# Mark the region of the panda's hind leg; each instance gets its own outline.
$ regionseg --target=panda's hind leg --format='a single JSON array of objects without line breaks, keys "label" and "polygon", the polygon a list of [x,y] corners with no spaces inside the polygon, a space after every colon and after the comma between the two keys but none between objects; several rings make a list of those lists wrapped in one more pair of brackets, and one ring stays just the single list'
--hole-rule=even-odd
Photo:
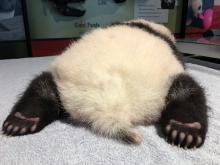
[{"label": "panda's hind leg", "polygon": [[47,125],[55,120],[59,118],[61,109],[62,110],[56,85],[53,80],[51,73],[45,72],[33,79],[26,90],[21,97],[13,107],[11,112],[4,122],[2,128],[2,132],[6,135],[14,136],[23,135],[34,133],[39,131]]},{"label": "panda's hind leg", "polygon": [[163,112],[160,120],[160,124],[162,128],[162,132],[164,133],[165,137],[169,143],[185,148],[196,148],[201,146],[204,142],[208,124],[207,120],[207,108],[205,95],[203,89],[199,86],[197,82],[188,75],[184,74],[179,74],[174,80],[170,88],[168,95],[167,94],[166,106]]}]

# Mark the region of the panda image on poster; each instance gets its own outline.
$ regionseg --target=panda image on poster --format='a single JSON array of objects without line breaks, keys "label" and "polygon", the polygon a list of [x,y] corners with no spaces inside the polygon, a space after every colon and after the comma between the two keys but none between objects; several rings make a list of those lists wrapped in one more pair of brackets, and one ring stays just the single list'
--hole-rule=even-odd
[{"label": "panda image on poster", "polygon": [[[61,14],[65,16],[80,17],[81,17],[85,14],[86,10],[83,10],[68,6],[70,5],[68,4],[75,3],[85,3],[85,0],[51,0],[49,1],[53,2],[56,8],[59,12]],[[114,0],[115,3],[121,3],[127,1],[125,0]]]},{"label": "panda image on poster", "polygon": [[202,20],[200,17],[200,16],[202,13],[202,0],[190,0],[188,6],[188,7],[187,24],[186,22],[187,26],[200,27],[201,29],[203,25]]},{"label": "panda image on poster", "polygon": [[203,29],[207,30],[211,27],[212,23],[213,15],[213,10],[214,0],[210,0],[206,1],[202,0],[189,0],[188,5],[187,20],[186,25],[190,27],[194,27]]},{"label": "panda image on poster", "polygon": [[177,0],[161,0],[161,8],[164,9],[174,9],[176,1]]},{"label": "panda image on poster", "polygon": [[203,89],[200,85],[185,69],[185,65],[181,55],[176,48],[174,37],[168,29],[162,25],[143,20],[134,20],[115,24],[102,28],[98,28],[86,34],[80,39],[71,45],[59,56],[53,61],[46,71],[35,77],[13,107],[10,113],[4,122],[2,128],[4,134],[10,136],[17,136],[31,134],[39,132],[46,126],[56,120],[67,118],[78,122],[87,124],[91,130],[100,135],[113,138],[129,144],[139,144],[144,140],[135,128],[140,125],[144,126],[157,123],[160,127],[163,134],[168,143],[187,149],[196,148],[200,147],[204,143],[208,126],[206,95]]}]

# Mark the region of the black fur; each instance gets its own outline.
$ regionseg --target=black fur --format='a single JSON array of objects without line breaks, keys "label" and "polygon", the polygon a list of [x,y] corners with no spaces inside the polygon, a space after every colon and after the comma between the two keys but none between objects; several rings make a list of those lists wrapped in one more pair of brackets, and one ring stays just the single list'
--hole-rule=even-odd
[{"label": "black fur", "polygon": [[[85,0],[49,0],[55,4],[56,8],[59,12],[61,14],[65,16],[80,17],[82,17],[86,12],[86,10],[82,10],[72,7],[71,7],[67,4],[72,3],[77,3],[82,2],[80,3],[85,3]],[[122,3],[126,1],[127,0],[114,0],[115,3]]]},{"label": "black fur", "polygon": [[61,14],[65,16],[81,17],[85,14],[86,11],[85,10],[81,10],[73,7],[69,7],[68,4],[69,3],[76,3],[83,2],[84,4],[85,0],[49,0],[51,1],[55,4],[57,9],[60,13]]},{"label": "black fur", "polygon": [[[166,98],[166,105],[161,115],[159,123],[162,129],[163,134],[168,138],[168,142],[178,145],[179,144],[183,147],[191,148],[200,146],[203,144],[207,130],[208,124],[206,98],[203,89],[193,78],[186,74],[180,74],[174,78]],[[47,125],[57,119],[59,119],[65,115],[65,111],[62,105],[57,87],[50,72],[44,72],[35,78],[30,84],[22,96],[15,105],[12,110],[12,111],[3,124],[3,133],[10,135],[22,135],[37,132],[44,128]],[[169,38],[162,34],[161,34],[150,27],[141,23],[131,23],[122,23],[120,24],[144,30],[162,39],[168,43],[179,60],[184,65],[174,43]],[[139,137],[134,134],[127,136],[127,132],[120,131],[119,136],[129,143],[139,143]],[[179,138],[181,133],[189,137],[189,135],[193,137],[193,142],[188,142],[186,137],[181,144]],[[174,139],[173,133],[175,130],[178,134]],[[201,138],[202,142],[198,144],[198,138]],[[171,126],[168,132],[167,130],[167,126]],[[37,118],[40,121],[33,121]],[[37,128],[33,129],[36,124]],[[15,114],[19,112],[19,116]],[[26,131],[22,131],[23,127]]]},{"label": "black fur", "polygon": [[118,23],[114,23],[110,26],[125,25],[132,27],[141,29],[147,32],[148,33],[152,34],[158,37],[167,42],[167,43],[170,47],[172,49],[173,53],[181,64],[185,67],[184,61],[182,55],[178,50],[176,46],[173,42],[174,41],[171,41],[169,37],[155,30],[149,26],[140,22],[136,22],[124,23],[116,22]]},{"label": "black fur", "polygon": [[167,1],[169,0],[162,0],[161,3],[161,8],[164,9],[174,9],[175,5],[175,0]]},{"label": "black fur", "polygon": [[[30,127],[35,123],[30,123],[26,122],[24,126],[24,122],[20,122],[21,119],[17,118],[15,115],[16,112],[20,112],[24,117],[28,118],[32,118],[36,117],[40,119],[39,123],[37,123],[37,129],[33,132],[37,132],[39,131],[47,125],[60,117],[63,113],[63,107],[61,103],[59,95],[56,84],[55,83],[51,74],[51,73],[47,72],[43,72],[43,73],[32,80],[27,89],[22,96],[15,105],[12,110],[12,111],[5,121],[3,125],[7,122],[9,123],[8,125],[16,126],[24,128],[22,127],[28,127],[27,129],[28,131],[22,134],[26,134],[30,133]],[[8,127],[3,127],[3,132],[6,134],[14,133],[11,130],[7,130]],[[19,134],[19,130],[18,132],[18,136]]]},{"label": "black fur", "polygon": [[[173,129],[174,129],[178,131],[178,133],[183,132],[187,134],[191,134],[194,138],[194,139],[193,143],[188,147],[194,147],[196,137],[199,136],[203,139],[202,140],[201,146],[204,141],[207,130],[208,125],[207,110],[208,108],[206,104],[206,99],[205,94],[203,89],[193,78],[188,75],[184,74],[181,74],[176,77],[175,78],[169,90],[169,92],[166,99],[166,106],[163,112],[160,121],[160,125],[161,123],[163,133],[167,136],[168,136],[168,140],[169,142],[173,142],[178,145],[179,141],[178,140],[172,141],[171,137],[167,133],[165,129],[166,127],[169,123],[171,119],[182,122],[183,123],[190,123],[197,122],[201,124],[201,129],[199,130],[191,128],[183,127],[182,128],[175,124]],[[186,142],[183,142],[182,146],[184,146]]]},{"label": "black fur", "polygon": [[114,0],[116,4],[117,3],[122,3],[126,1],[127,0]]}]

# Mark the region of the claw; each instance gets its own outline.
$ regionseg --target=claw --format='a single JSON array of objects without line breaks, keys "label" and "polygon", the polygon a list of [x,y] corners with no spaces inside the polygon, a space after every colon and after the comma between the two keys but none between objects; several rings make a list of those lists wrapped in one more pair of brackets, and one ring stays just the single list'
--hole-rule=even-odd
[{"label": "claw", "polygon": [[12,125],[9,125],[6,130],[9,132],[9,130],[10,132],[13,127]]},{"label": "claw", "polygon": [[6,127],[9,123],[10,122],[5,122],[3,125],[3,127]]},{"label": "claw", "polygon": [[19,129],[19,127],[17,126],[15,126],[12,131],[14,133],[16,133]]},{"label": "claw", "polygon": [[177,134],[177,130],[175,130],[173,131],[171,137],[172,135],[172,141],[175,141]]},{"label": "claw", "polygon": [[193,136],[192,135],[188,135],[187,138],[186,142],[187,140],[186,145],[188,146],[192,143],[193,139]]},{"label": "claw", "polygon": [[32,126],[30,130],[32,131],[30,132],[34,132],[36,130],[37,126],[36,124]]},{"label": "claw", "polygon": [[185,138],[186,134],[182,132],[179,134],[179,144],[181,144]]},{"label": "claw", "polygon": [[20,134],[24,134],[27,130],[25,127],[21,129]]},{"label": "claw", "polygon": [[199,136],[198,135],[197,140],[196,147],[200,145],[202,142],[202,138]]},{"label": "claw", "polygon": [[165,129],[167,134],[169,133],[171,129],[171,125],[167,125]]}]

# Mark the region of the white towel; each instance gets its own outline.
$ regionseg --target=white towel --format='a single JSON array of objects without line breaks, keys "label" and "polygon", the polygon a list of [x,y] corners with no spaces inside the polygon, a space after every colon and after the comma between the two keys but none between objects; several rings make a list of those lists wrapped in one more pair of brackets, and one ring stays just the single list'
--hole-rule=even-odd
[{"label": "white towel", "polygon": [[[82,165],[131,165],[156,165],[189,165],[193,164],[202,165],[220,165],[220,75],[220,71],[197,65],[191,64],[187,64],[188,70],[205,88],[207,93],[208,103],[211,108],[209,112],[209,127],[206,140],[204,144],[201,148],[194,150],[186,150],[178,148],[169,144],[162,138],[158,136],[155,126],[141,127],[138,128],[144,139],[142,145],[136,146],[123,144],[117,141],[99,136],[94,134],[87,129],[82,127],[75,127],[59,121],[54,122],[38,133],[32,135],[17,137],[6,137],[0,134],[0,165],[75,165],[73,164]],[[0,61],[0,127],[9,113],[18,96],[26,87],[29,82],[34,76],[47,68],[48,64],[55,57],[49,57],[45,58],[20,59],[16,60],[4,60]]]}]

